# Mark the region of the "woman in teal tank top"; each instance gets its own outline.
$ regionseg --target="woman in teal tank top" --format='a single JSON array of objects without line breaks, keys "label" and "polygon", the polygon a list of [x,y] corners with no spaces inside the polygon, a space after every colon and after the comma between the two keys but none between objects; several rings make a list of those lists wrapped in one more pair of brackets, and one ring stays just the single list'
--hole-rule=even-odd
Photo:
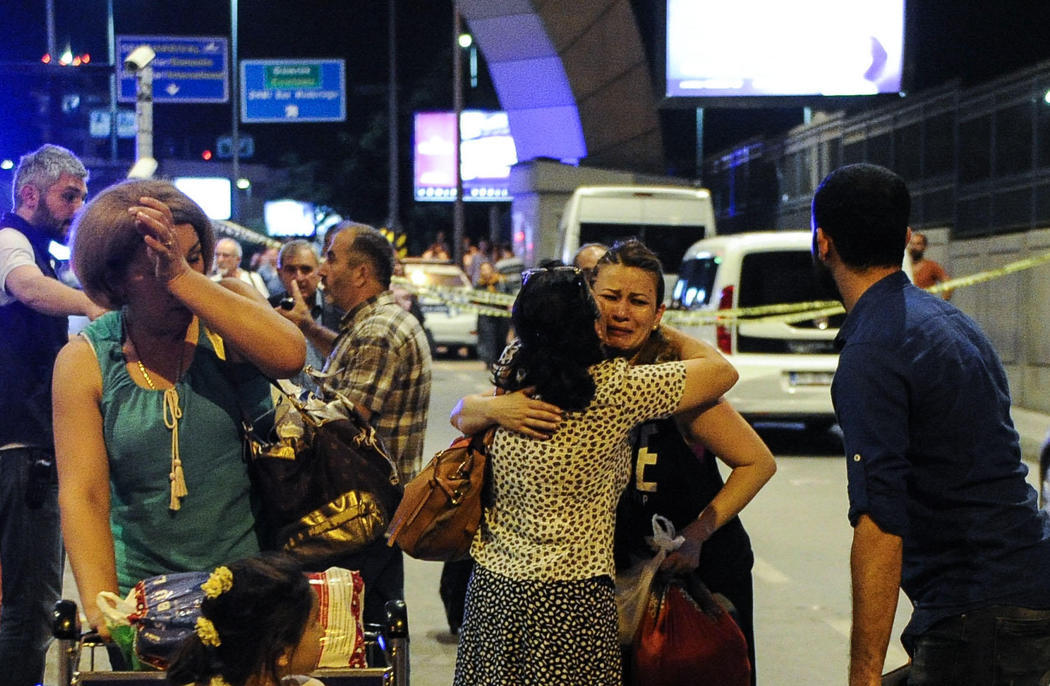
[{"label": "woman in teal tank top", "polygon": [[64,540],[90,625],[106,633],[95,599],[100,591],[124,593],[141,578],[168,572],[205,569],[259,551],[250,483],[241,457],[239,427],[243,414],[260,415],[270,406],[267,376],[288,377],[300,370],[306,353],[302,334],[245,285],[230,279],[217,284],[206,276],[215,239],[208,219],[197,205],[168,182],[128,180],[107,189],[85,207],[75,223],[72,243],[74,268],[92,301],[113,310],[95,321],[61,350],[54,371],[55,434]]},{"label": "woman in teal tank top", "polygon": [[[220,560],[237,559],[260,551],[247,471],[241,456],[239,429],[242,401],[251,417],[263,415],[270,407],[269,382],[248,365],[224,372],[221,366],[229,363],[219,358],[201,326],[193,359],[176,384],[182,413],[179,423],[179,450],[187,493],[177,510],[170,509],[170,475],[171,432],[164,423],[163,391],[140,387],[130,375],[121,349],[125,341],[123,312],[109,312],[82,331],[91,344],[102,372],[101,414],[110,475],[110,524],[113,535],[118,579],[121,595],[143,578],[170,571],[205,570]],[[235,370],[243,378],[236,389],[226,380]]]}]

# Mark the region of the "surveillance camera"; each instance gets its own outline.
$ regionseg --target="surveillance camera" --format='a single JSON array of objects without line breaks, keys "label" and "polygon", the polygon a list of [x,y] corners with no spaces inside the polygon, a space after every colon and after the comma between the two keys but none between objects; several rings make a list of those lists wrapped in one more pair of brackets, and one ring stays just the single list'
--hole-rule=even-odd
[{"label": "surveillance camera", "polygon": [[132,72],[138,71],[149,65],[157,55],[149,45],[140,45],[127,55],[124,62],[125,69]]}]

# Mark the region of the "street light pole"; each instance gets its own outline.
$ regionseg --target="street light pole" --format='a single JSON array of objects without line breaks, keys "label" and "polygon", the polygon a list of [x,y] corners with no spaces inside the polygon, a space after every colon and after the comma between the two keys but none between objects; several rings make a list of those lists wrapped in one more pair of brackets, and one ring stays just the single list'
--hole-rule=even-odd
[{"label": "street light pole", "polygon": [[128,174],[129,178],[151,178],[156,171],[157,163],[153,155],[153,72],[152,63],[157,55],[150,45],[144,44],[133,49],[124,60],[125,68],[133,72],[136,80],[136,135],[135,162]]},{"label": "street light pole", "polygon": [[239,87],[238,78],[239,74],[238,65],[238,0],[230,0],[231,24],[231,91],[230,96],[232,113],[231,128],[232,157],[231,184],[231,218],[235,221],[239,221],[239,211],[240,199],[237,184],[240,177],[239,164]]},{"label": "street light pole", "polygon": [[111,161],[115,162],[118,157],[118,140],[119,114],[117,102],[117,79],[116,75],[117,67],[115,43],[115,28],[113,0],[107,0],[107,46],[109,62],[112,68],[109,78],[109,93],[110,129],[109,133],[110,155]]},{"label": "street light pole", "polygon": [[399,177],[398,115],[396,28],[396,0],[388,0],[388,43],[389,59],[388,92],[388,206],[387,227],[396,233],[400,229],[399,189],[400,181]]},{"label": "street light pole", "polygon": [[46,17],[46,28],[47,52],[53,60],[57,60],[57,47],[55,29],[55,5],[54,0],[49,0],[45,3]]},{"label": "street light pole", "polygon": [[452,37],[453,55],[453,100],[455,115],[455,143],[454,158],[456,185],[456,191],[453,210],[453,253],[457,264],[461,265],[463,257],[463,241],[465,230],[465,223],[463,199],[463,182],[460,156],[461,150],[461,121],[463,106],[462,64],[461,49],[459,43],[459,37],[461,33],[461,18],[458,5],[458,0],[453,0],[453,33]]},{"label": "street light pole", "polygon": [[135,71],[136,83],[136,162],[153,159],[153,69],[150,63]]}]

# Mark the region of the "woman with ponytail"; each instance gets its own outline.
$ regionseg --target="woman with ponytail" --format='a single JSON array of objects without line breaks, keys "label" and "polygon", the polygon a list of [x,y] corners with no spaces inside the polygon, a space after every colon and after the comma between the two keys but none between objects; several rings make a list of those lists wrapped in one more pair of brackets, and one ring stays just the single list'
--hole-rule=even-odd
[{"label": "woman with ponytail", "polygon": [[[491,494],[470,554],[477,563],[469,585],[456,665],[455,684],[619,684],[621,678],[613,579],[613,530],[617,500],[628,479],[630,460],[628,433],[638,423],[714,402],[736,382],[736,370],[712,348],[686,337],[676,338],[681,361],[633,368],[624,359],[604,360],[600,314],[582,273],[571,266],[527,271],[511,316],[519,339],[506,350],[494,373],[495,386],[506,391],[526,390],[534,398],[564,410],[559,427],[545,440],[500,427],[490,448]],[[474,420],[458,406],[452,420],[465,434],[477,431],[491,423],[484,419]]]}]

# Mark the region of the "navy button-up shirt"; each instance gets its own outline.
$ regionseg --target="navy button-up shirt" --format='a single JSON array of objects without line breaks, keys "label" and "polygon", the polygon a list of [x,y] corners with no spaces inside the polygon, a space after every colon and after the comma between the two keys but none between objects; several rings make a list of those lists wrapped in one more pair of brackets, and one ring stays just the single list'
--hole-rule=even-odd
[{"label": "navy button-up shirt", "polygon": [[989,340],[972,320],[950,304],[911,285],[903,271],[879,280],[862,295],[842,326],[836,342],[841,352],[832,392],[836,414],[843,431],[847,466],[850,522],[855,526],[861,514],[868,514],[880,528],[903,539],[902,587],[916,608],[905,636],[919,634],[937,620],[979,607],[995,604],[1050,608],[1050,518],[1037,509],[1035,491],[1026,481],[1027,469],[1021,459],[1018,436],[1010,419],[1010,397],[1005,372]]}]

